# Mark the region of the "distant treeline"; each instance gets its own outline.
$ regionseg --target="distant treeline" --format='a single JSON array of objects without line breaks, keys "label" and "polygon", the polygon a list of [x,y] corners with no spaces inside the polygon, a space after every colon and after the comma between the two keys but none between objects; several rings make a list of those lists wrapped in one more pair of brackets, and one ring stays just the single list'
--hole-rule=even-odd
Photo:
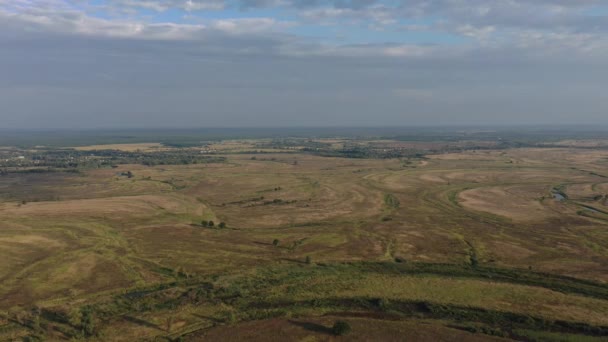
[{"label": "distant treeline", "polygon": [[59,149],[31,152],[21,151],[19,157],[10,156],[0,157],[0,173],[30,172],[45,172],[111,167],[123,164],[138,164],[150,166],[157,165],[181,165],[225,162],[225,157],[202,155],[198,151],[184,150],[161,151],[155,152],[129,152],[113,150],[81,151],[70,149]]}]

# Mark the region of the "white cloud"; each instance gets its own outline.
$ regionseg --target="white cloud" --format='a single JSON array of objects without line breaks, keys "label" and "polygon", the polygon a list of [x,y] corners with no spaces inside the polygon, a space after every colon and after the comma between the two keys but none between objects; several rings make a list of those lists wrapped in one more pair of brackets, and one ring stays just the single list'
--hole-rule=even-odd
[{"label": "white cloud", "polygon": [[220,31],[233,34],[246,34],[266,32],[274,32],[286,29],[295,25],[294,22],[277,21],[277,20],[270,18],[241,18],[237,19],[224,19],[212,21],[210,27],[211,27]]},{"label": "white cloud", "polygon": [[109,0],[109,4],[114,7],[137,8],[153,10],[159,12],[163,12],[172,9],[180,9],[188,11],[215,10],[221,10],[225,8],[226,4],[223,0]]},{"label": "white cloud", "polygon": [[421,57],[429,54],[437,48],[430,47],[411,45],[400,45],[398,46],[393,46],[387,47],[383,49],[383,54],[387,56],[396,57]]},{"label": "white cloud", "polygon": [[[362,123],[394,123],[415,112],[421,122],[430,116],[436,124],[442,118],[468,118],[470,123],[488,118],[508,122],[513,117],[541,121],[550,117],[549,110],[564,119],[573,112],[606,122],[604,94],[608,77],[608,36],[605,16],[590,17],[584,12],[599,1],[533,0],[410,0],[391,4],[370,1],[250,0],[229,3],[222,0],[115,0],[103,5],[92,5],[84,0],[0,0],[0,87],[1,119],[18,121],[25,117],[52,124],[67,113],[64,122],[75,122],[84,111],[91,122],[107,116],[120,123],[125,118],[136,124],[149,114],[161,125],[169,112],[187,122],[226,124],[233,120],[258,124],[299,122],[322,123],[328,118],[347,123],[352,116]],[[223,9],[240,10],[239,18],[213,19],[196,12]],[[408,43],[407,37],[445,35],[431,44]],[[271,6],[280,15],[261,17],[255,8]],[[169,9],[179,9],[186,18],[165,15]]]},{"label": "white cloud", "polygon": [[264,33],[278,32],[296,24],[292,22],[279,21],[273,18],[246,18],[207,20],[197,24],[189,24],[169,22],[151,23],[144,20],[124,19],[109,19],[93,17],[82,11],[70,7],[52,8],[30,8],[28,2],[25,7],[15,12],[0,7],[0,20],[5,25],[11,25],[13,29],[25,32],[52,33],[72,35],[83,35],[101,37],[178,40],[190,40],[203,39],[214,32],[236,35],[250,35]]},{"label": "white cloud", "polygon": [[456,30],[457,32],[465,36],[477,39],[478,40],[483,40],[487,39],[490,35],[496,31],[495,27],[493,26],[475,27],[469,24],[468,24],[457,27]]}]

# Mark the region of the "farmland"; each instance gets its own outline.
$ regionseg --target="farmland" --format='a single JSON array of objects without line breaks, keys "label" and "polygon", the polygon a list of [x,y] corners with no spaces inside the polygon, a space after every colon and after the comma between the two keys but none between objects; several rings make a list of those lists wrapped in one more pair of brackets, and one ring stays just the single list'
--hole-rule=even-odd
[{"label": "farmland", "polygon": [[[600,138],[542,138],[523,144],[476,136],[465,139],[337,137],[275,139],[260,137],[160,144],[162,140],[78,143],[43,148],[5,145],[0,186],[0,336],[0,340],[37,339],[63,340],[76,339],[109,340],[339,340],[330,329],[336,320],[346,321],[353,328],[348,337],[354,340],[472,340],[602,341],[608,334],[608,151]],[[33,158],[47,155],[60,156],[61,160]],[[40,165],[40,160],[52,161],[53,165]]]}]

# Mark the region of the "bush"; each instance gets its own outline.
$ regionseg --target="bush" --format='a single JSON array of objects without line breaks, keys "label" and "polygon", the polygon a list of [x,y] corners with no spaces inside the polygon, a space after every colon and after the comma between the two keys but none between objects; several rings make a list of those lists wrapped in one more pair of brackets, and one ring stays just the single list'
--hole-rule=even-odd
[{"label": "bush", "polygon": [[230,311],[228,311],[224,313],[224,322],[229,324],[233,324],[236,323],[237,319],[237,318],[234,312]]},{"label": "bush", "polygon": [[307,264],[311,264],[312,262],[312,260],[310,256],[306,256],[305,263]]},{"label": "bush", "polygon": [[399,208],[400,204],[400,201],[394,195],[390,194],[385,194],[384,198],[384,202],[386,206],[392,209],[396,209]]},{"label": "bush", "polygon": [[479,263],[478,258],[477,260],[477,255],[475,253],[471,253],[470,258],[470,263],[472,267],[478,267]]},{"label": "bush", "polygon": [[278,239],[274,239],[272,243],[275,247],[279,245],[279,241]]},{"label": "bush", "polygon": [[388,310],[390,304],[388,300],[388,299],[379,298],[374,300],[373,299],[373,304],[378,308],[384,311]]},{"label": "bush", "polygon": [[84,335],[88,337],[95,335],[95,329],[94,318],[93,313],[91,309],[87,307],[86,307],[82,309],[81,310],[81,328]]},{"label": "bush", "polygon": [[226,226],[225,222],[220,222],[218,226],[218,227],[222,229],[225,228],[226,228]]},{"label": "bush", "polygon": [[350,324],[344,321],[336,321],[332,328],[332,332],[336,335],[338,336],[342,336],[346,335],[351,331],[351,327]]},{"label": "bush", "polygon": [[210,220],[209,222],[208,220],[208,226],[210,227],[214,227],[214,221]]},{"label": "bush", "polygon": [[208,221],[204,220],[201,222],[201,224],[203,227],[207,227],[208,225]]}]

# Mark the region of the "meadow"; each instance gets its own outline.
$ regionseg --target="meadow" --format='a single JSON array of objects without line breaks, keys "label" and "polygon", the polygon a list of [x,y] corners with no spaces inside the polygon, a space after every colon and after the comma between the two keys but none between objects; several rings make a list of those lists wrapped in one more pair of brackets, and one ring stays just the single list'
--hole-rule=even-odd
[{"label": "meadow", "polygon": [[[608,151],[599,139],[557,140],[531,146],[505,146],[503,141],[476,138],[452,140],[324,137],[275,140],[264,137],[207,141],[199,147],[162,144],[155,140],[67,145],[62,147],[82,153],[104,149],[143,153],[213,155],[182,163],[136,163],[138,154],[111,166],[37,171],[36,164],[6,167],[0,182],[0,340],[189,340],[331,341],[336,340],[496,341],[503,340],[552,341],[607,341],[608,330]],[[331,327],[337,321],[346,321],[352,329],[347,336],[336,336]],[[5,148],[7,155],[46,153],[22,146]]]}]

